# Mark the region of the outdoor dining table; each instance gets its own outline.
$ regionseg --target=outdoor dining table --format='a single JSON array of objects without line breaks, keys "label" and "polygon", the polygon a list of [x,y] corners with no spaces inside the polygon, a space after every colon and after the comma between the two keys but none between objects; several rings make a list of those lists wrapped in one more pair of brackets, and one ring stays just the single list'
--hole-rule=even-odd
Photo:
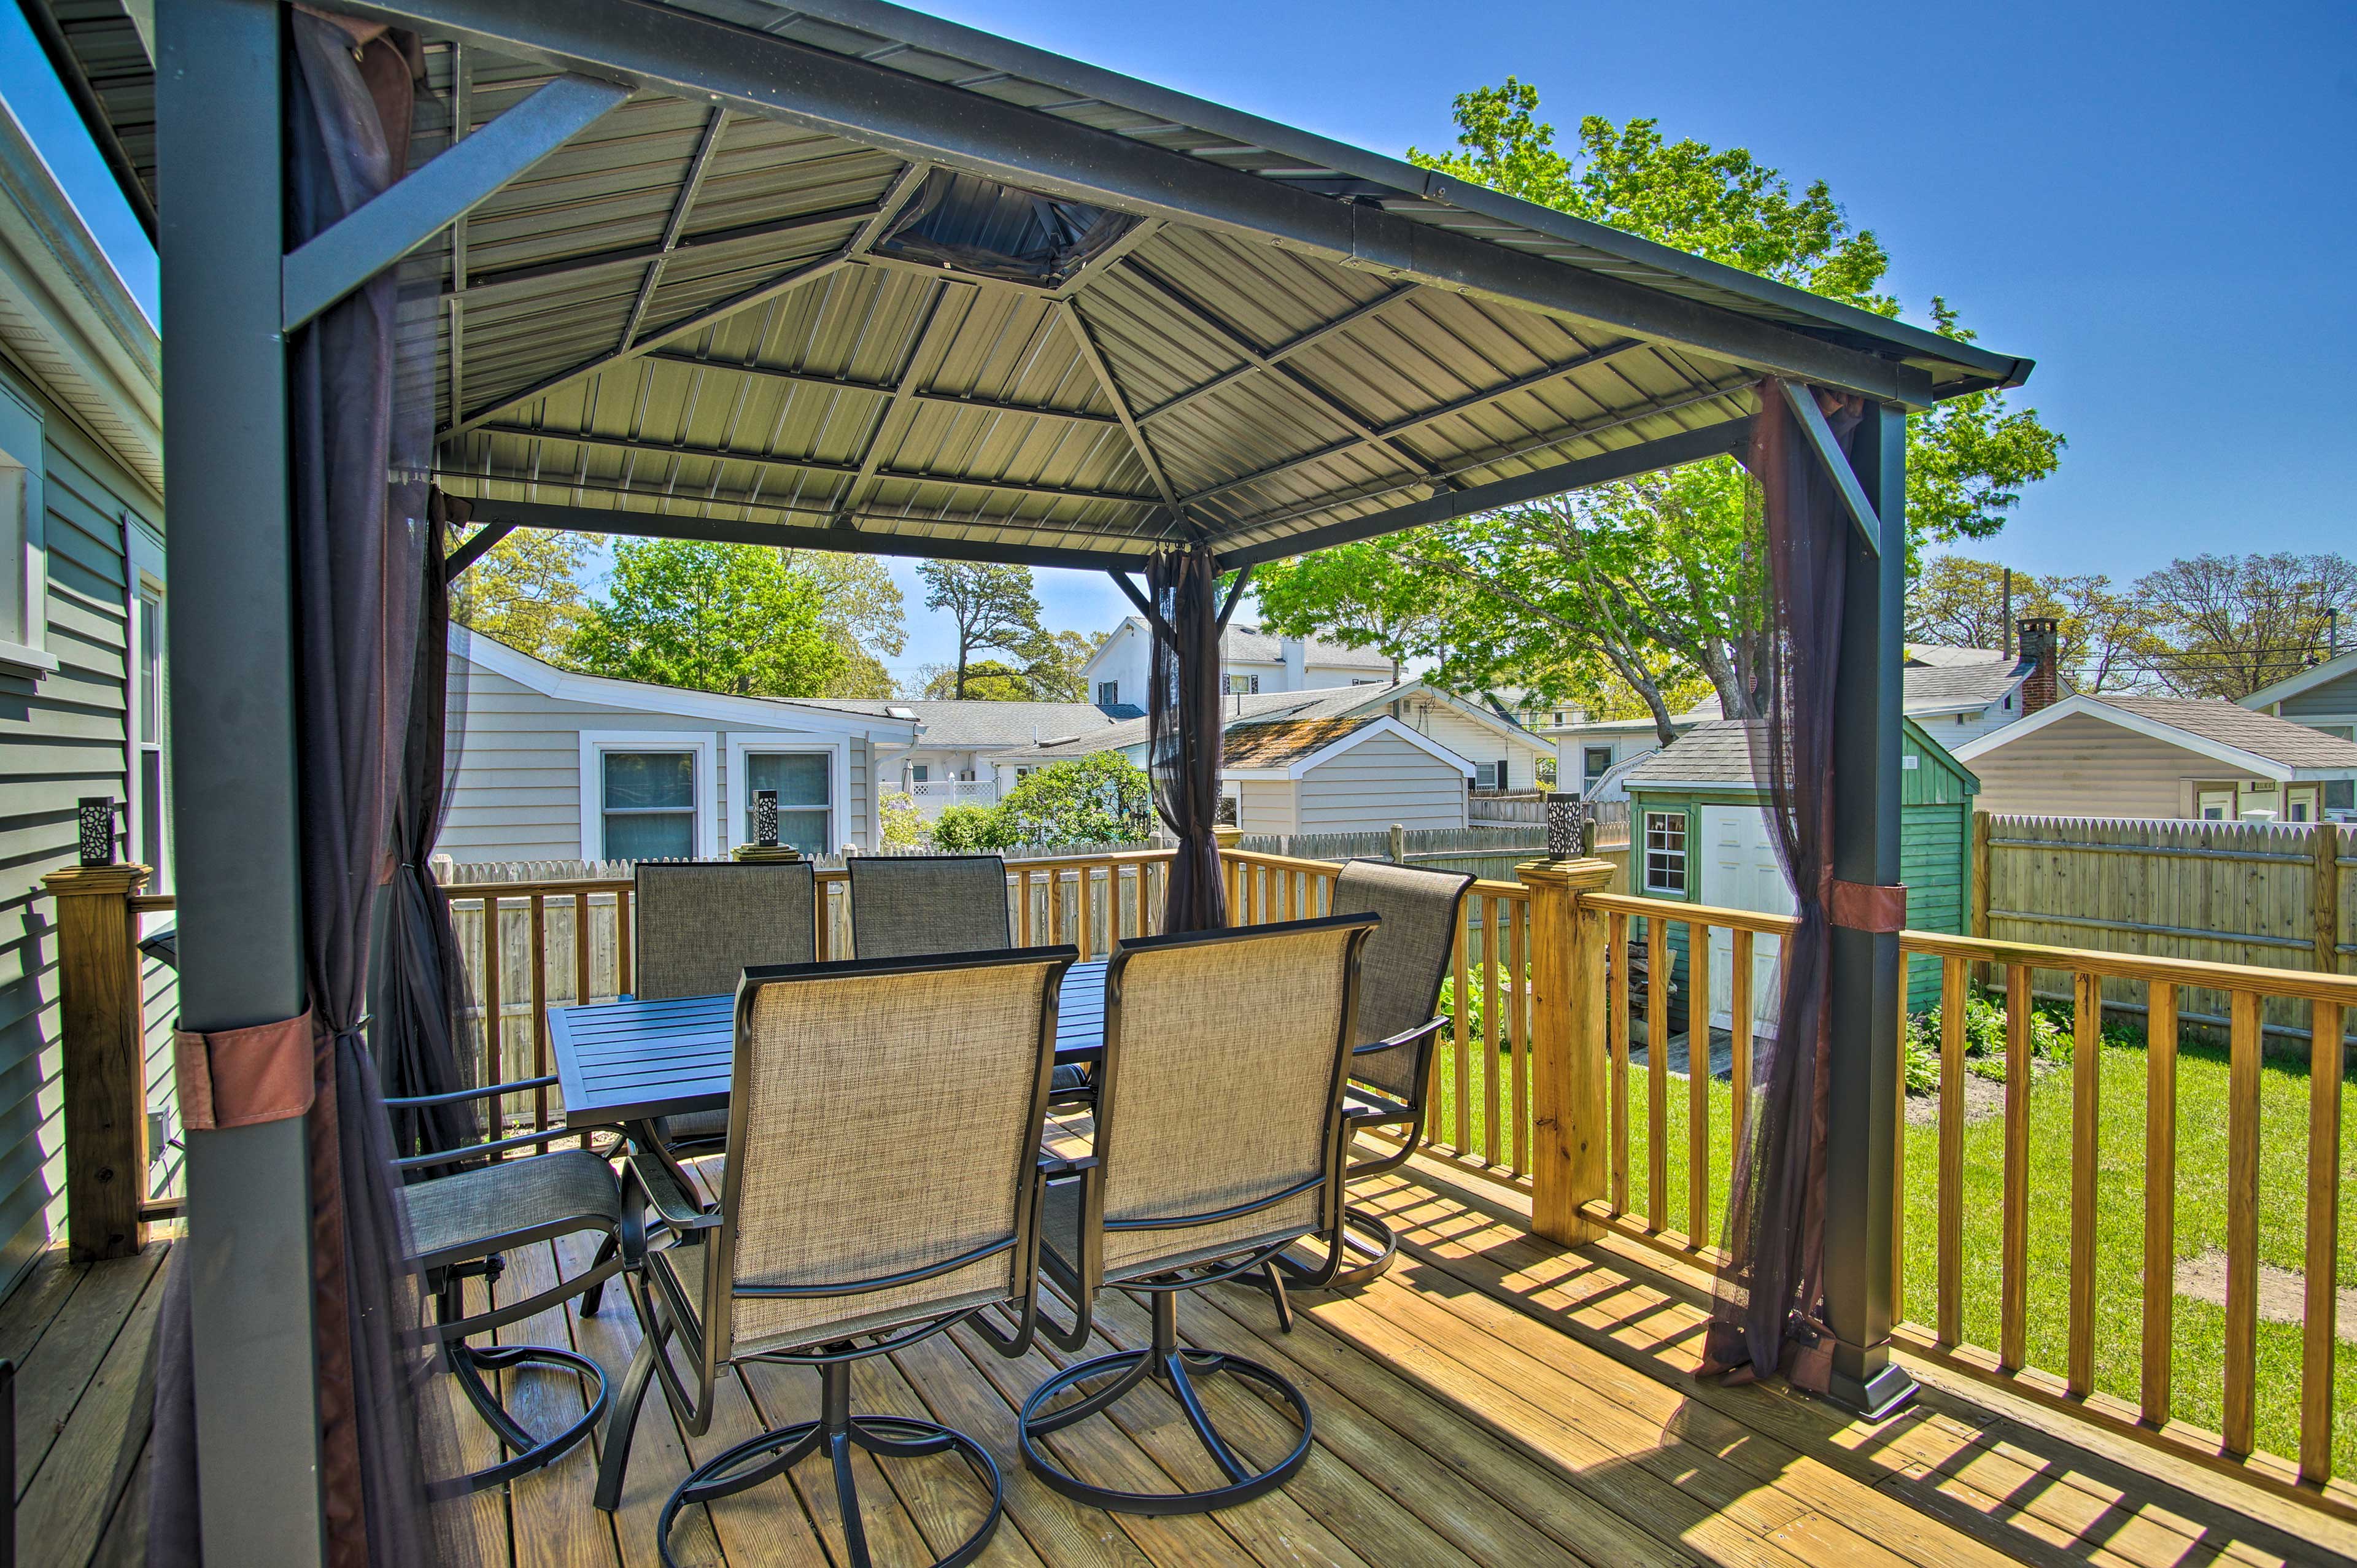
[{"label": "outdoor dining table", "polygon": [[[692,997],[620,1001],[549,1008],[546,1020],[567,1122],[610,1127],[726,1107],[734,1049],[734,993]],[[1102,1054],[1105,962],[1075,963],[1068,970],[1060,989],[1055,1059],[1058,1066],[1088,1063]]]}]

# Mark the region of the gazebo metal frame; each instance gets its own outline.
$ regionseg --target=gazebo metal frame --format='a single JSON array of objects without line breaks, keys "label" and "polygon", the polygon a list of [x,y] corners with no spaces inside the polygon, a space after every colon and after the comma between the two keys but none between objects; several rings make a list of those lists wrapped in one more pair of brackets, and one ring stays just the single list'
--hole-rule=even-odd
[{"label": "gazebo metal frame", "polygon": [[[292,332],[385,266],[423,276],[437,344],[437,484],[472,501],[478,529],[451,556],[460,571],[511,528],[566,529],[1106,570],[1124,585],[1159,550],[1205,548],[1228,570],[1740,450],[1765,377],[1776,377],[1855,520],[1838,699],[1836,877],[1873,886],[1898,882],[1905,414],[1957,393],[2021,383],[2029,364],[1293,129],[872,0],[393,0],[338,7],[422,36],[439,128],[421,122],[409,172],[388,192],[290,254],[282,253],[282,8],[277,0],[159,0],[149,78],[124,50],[135,25],[103,0],[31,0],[36,25],[138,210],[159,215],[171,501],[173,771],[184,1029],[210,1032],[286,1019],[304,1011],[288,508],[287,349]],[[199,1447],[239,1462],[202,1467],[204,1548],[221,1562],[317,1562],[321,1540],[304,1128],[291,1122],[189,1134],[188,1162]],[[1837,929],[1826,1257],[1836,1396],[1859,1410],[1884,1409],[1909,1386],[1889,1358],[1900,969],[1896,935]],[[1846,459],[1808,387],[1869,400]]]}]

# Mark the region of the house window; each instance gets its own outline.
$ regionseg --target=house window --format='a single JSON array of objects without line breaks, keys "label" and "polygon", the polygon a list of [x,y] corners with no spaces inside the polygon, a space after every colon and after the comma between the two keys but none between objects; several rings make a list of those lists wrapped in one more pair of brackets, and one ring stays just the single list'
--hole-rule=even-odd
[{"label": "house window", "polygon": [[1241,793],[1239,781],[1222,779],[1222,789],[1215,813],[1215,826],[1240,826]]},{"label": "house window", "polygon": [[921,764],[912,764],[910,773],[912,782],[921,784],[929,781],[929,765]]},{"label": "house window", "polygon": [[1259,676],[1255,674],[1230,674],[1224,678],[1227,694],[1251,694],[1259,693]]},{"label": "house window", "polygon": [[609,859],[689,859],[695,854],[696,752],[691,751],[645,751],[606,750],[599,754],[603,857]]},{"label": "house window", "polygon": [[1116,705],[1120,703],[1118,681],[1106,681],[1099,682],[1097,701],[1099,704],[1108,706]]},{"label": "house window", "polygon": [[1482,789],[1493,789],[1497,788],[1496,778],[1496,764],[1489,762],[1476,762],[1475,788]]},{"label": "house window", "polygon": [[1613,749],[1609,746],[1590,746],[1583,748],[1583,768],[1584,782],[1587,788],[1592,789],[1610,768],[1613,763]]},{"label": "house window", "polygon": [[43,550],[42,424],[38,413],[5,388],[0,388],[0,659],[38,676],[55,668],[55,660],[38,652],[45,642],[46,557]]},{"label": "house window", "polygon": [[153,869],[157,890],[166,886],[165,814],[163,744],[164,643],[162,591],[143,586],[137,596],[135,638],[136,772],[132,783],[137,804],[137,859]]},{"label": "house window", "polygon": [[1684,896],[1687,890],[1686,816],[1683,811],[1649,811],[1644,814],[1645,856],[1645,884],[1648,891]]},{"label": "house window", "polygon": [[746,752],[744,758],[743,842],[755,842],[754,799],[760,790],[777,791],[780,842],[809,855],[825,854],[832,847],[832,753]]},{"label": "house window", "polygon": [[2341,812],[2357,811],[2357,779],[2328,780],[2323,787],[2323,806],[2328,811]]},{"label": "house window", "polygon": [[1354,678],[1351,680],[1351,686],[1376,685],[1386,684],[1383,680],[1372,678]]}]

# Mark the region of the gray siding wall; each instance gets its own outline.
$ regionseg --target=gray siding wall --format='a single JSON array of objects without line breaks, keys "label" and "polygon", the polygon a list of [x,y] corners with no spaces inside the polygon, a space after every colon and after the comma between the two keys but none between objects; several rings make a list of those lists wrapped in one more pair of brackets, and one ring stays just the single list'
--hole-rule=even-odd
[{"label": "gray siding wall", "polygon": [[1508,787],[1516,790],[1537,788],[1536,766],[1541,757],[1553,756],[1553,746],[1535,737],[1508,737],[1443,703],[1421,702],[1411,697],[1403,705],[1402,723],[1476,765],[1504,760],[1508,765]]},{"label": "gray siding wall", "polygon": [[1308,771],[1297,784],[1297,828],[1300,832],[1382,831],[1397,822],[1411,831],[1466,826],[1467,791],[1462,773],[1394,734],[1383,734],[1363,742]]},{"label": "gray siding wall", "polygon": [[2280,716],[2294,722],[2311,723],[2333,720],[2345,724],[2357,717],[2357,671],[2353,671],[2286,699],[2276,706]]},{"label": "gray siding wall", "polygon": [[[48,566],[46,650],[60,666],[43,681],[0,675],[0,839],[10,868],[0,886],[0,1294],[15,1282],[52,1234],[63,1233],[66,1187],[54,905],[41,886],[42,875],[74,863],[77,840],[76,803],[82,795],[128,796],[128,576],[124,539],[125,518],[140,518],[160,533],[160,506],[153,496],[22,379],[11,379],[43,416],[42,490]],[[169,1100],[168,1053],[151,1058],[151,1103]]]},{"label": "gray siding wall", "polygon": [[1239,792],[1239,827],[1246,833],[1270,833],[1289,834],[1297,832],[1294,783],[1289,780],[1244,779],[1236,780]]},{"label": "gray siding wall", "polygon": [[[623,731],[674,733],[709,742],[722,819],[735,809],[727,772],[731,736],[771,737],[798,744],[835,741],[780,728],[728,729],[709,719],[582,703],[547,696],[454,655],[450,670],[454,689],[451,743],[458,767],[438,849],[460,863],[581,858],[583,797],[580,749],[583,732]],[[867,848],[871,823],[870,757],[866,739],[848,739],[849,793],[839,828],[848,841]],[[715,854],[712,822],[700,823],[698,854]]]},{"label": "gray siding wall", "polygon": [[2244,777],[2212,759],[2083,714],[2074,714],[1964,763],[1983,781],[1977,808],[1993,812],[2139,818],[2178,818],[2190,815],[2194,781],[2238,781]]}]

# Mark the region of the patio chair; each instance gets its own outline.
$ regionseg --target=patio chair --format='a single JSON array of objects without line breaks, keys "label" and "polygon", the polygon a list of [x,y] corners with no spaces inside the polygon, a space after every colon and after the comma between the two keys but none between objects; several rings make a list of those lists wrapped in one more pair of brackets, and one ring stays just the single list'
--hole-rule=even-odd
[{"label": "patio chair", "polygon": [[[1349,1165],[1351,1180],[1395,1169],[1411,1158],[1428,1114],[1432,1057],[1439,1032],[1450,1020],[1437,1014],[1440,991],[1449,973],[1461,906],[1473,876],[1408,867],[1380,860],[1357,859],[1346,862],[1331,891],[1329,908],[1335,914],[1374,913],[1382,922],[1367,943],[1345,1107],[1345,1148],[1361,1130],[1387,1126],[1404,1128],[1398,1150]],[[1397,1254],[1397,1236],[1386,1221],[1361,1206],[1345,1208],[1345,1257],[1307,1266],[1291,1258],[1278,1259],[1266,1277],[1283,1326],[1290,1329],[1290,1314],[1282,1293],[1285,1280],[1328,1288],[1361,1284],[1385,1273]]]},{"label": "patio chair", "polygon": [[[1014,940],[1007,904],[1006,863],[1002,855],[855,856],[846,861],[855,950],[863,960],[952,952],[979,952],[1012,948]],[[1053,1084],[1060,1102],[1077,1102],[1087,1099],[1087,1073],[1078,1066],[1057,1067]]]},{"label": "patio chair", "polygon": [[[468,1337],[525,1320],[578,1296],[584,1316],[597,1314],[605,1283],[623,1266],[615,1251],[621,1232],[622,1194],[607,1155],[577,1146],[507,1161],[490,1156],[579,1135],[579,1129],[560,1127],[394,1160],[403,1172],[425,1173],[464,1162],[473,1168],[414,1180],[404,1190],[410,1225],[413,1266],[420,1270],[435,1304],[434,1319],[419,1335],[441,1347],[447,1369],[510,1456],[489,1467],[438,1484],[443,1494],[481,1490],[544,1467],[568,1454],[593,1432],[609,1404],[606,1374],[595,1360],[565,1348],[534,1345],[470,1346]],[[505,1251],[581,1234],[600,1236],[600,1250],[590,1269],[551,1288],[468,1316],[463,1297],[467,1280],[480,1277],[488,1287],[502,1276]],[[583,1414],[553,1436],[537,1439],[511,1416],[484,1376],[529,1367],[575,1373],[593,1393]],[[434,1095],[386,1099],[387,1108],[422,1108],[554,1086],[551,1076]]]},{"label": "patio chair", "polygon": [[[1316,1235],[1339,1254],[1344,1181],[1341,1105],[1363,948],[1377,918],[1358,914],[1216,933],[1171,935],[1123,943],[1110,961],[1093,1154],[1051,1173],[1042,1236],[1042,1272],[1077,1307],[1069,1332],[1043,1320],[1040,1332],[1069,1351],[1086,1345],[1096,1295],[1105,1285],[1152,1296],[1151,1345],[1069,1365],[1031,1392],[1019,1412],[1018,1438],[1027,1465],[1056,1491],[1114,1511],[1153,1514],[1204,1512],[1248,1501],[1284,1483],[1308,1458],[1312,1416],[1304,1396],[1275,1370],[1245,1359],[1186,1348],[1177,1335],[1177,1292],[1255,1273],[1294,1242]],[[1049,1460],[1040,1440],[1110,1408],[1149,1378],[1166,1387],[1226,1480],[1209,1489],[1171,1493],[1126,1492],[1087,1483]],[[1297,1444],[1273,1466],[1254,1472],[1210,1422],[1195,1383],[1222,1372],[1256,1385],[1292,1411],[1301,1426]],[[1050,1402],[1087,1382],[1111,1380],[1053,1410]]]},{"label": "patio chair", "polygon": [[[781,863],[694,862],[640,863],[635,875],[637,955],[634,995],[642,1000],[734,993],[747,968],[812,962],[815,957],[815,879],[810,862]],[[688,1158],[718,1151],[727,1128],[726,1109],[661,1119],[654,1125],[655,1138],[671,1158]]]},{"label": "patio chair", "polygon": [[[737,1494],[823,1452],[830,1461],[851,1563],[869,1563],[850,1451],[896,1458],[956,1452],[991,1491],[989,1518],[941,1563],[964,1564],[981,1551],[999,1519],[1003,1484],[988,1454],[969,1436],[931,1421],[852,1412],[849,1367],[966,1322],[1010,1358],[1028,1352],[1037,1319],[1040,1137],[1049,1091],[1060,982],[1076,953],[1067,947],[753,970],[738,991],[726,1159],[716,1209],[699,1209],[661,1162],[633,1155],[625,1167],[624,1256],[643,1336],[608,1424],[595,1502],[610,1512],[619,1501],[632,1431],[651,1377],[691,1436],[707,1431],[719,1382],[732,1363],[763,1361],[813,1368],[822,1375],[822,1415],[739,1443],[695,1467],[665,1503],[657,1530],[665,1563],[671,1526],[682,1508]],[[1011,1335],[982,1314],[1002,1305],[1013,1313]]]}]

